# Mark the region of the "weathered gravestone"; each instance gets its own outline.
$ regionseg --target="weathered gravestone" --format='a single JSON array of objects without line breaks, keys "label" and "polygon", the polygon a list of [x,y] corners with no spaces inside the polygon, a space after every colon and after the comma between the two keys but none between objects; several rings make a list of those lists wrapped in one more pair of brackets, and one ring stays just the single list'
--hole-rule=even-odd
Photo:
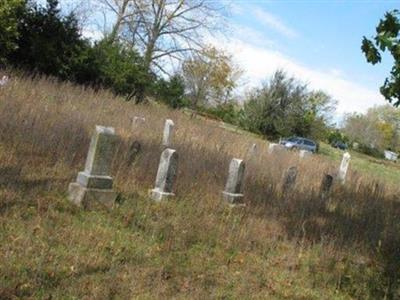
[{"label": "weathered gravestone", "polygon": [[268,148],[268,153],[270,153],[270,154],[277,150],[277,149],[281,149],[282,147],[282,145],[275,143],[269,143]]},{"label": "weathered gravestone", "polygon": [[99,203],[107,207],[112,207],[116,198],[116,193],[112,190],[113,180],[109,174],[112,160],[117,140],[117,136],[115,134],[114,128],[110,127],[96,126],[95,131],[91,139],[90,145],[87,157],[84,171],[78,173],[76,182],[70,184],[68,189],[69,199],[77,205],[86,208],[91,208]]},{"label": "weathered gravestone", "polygon": [[333,184],[333,179],[334,179],[332,175],[328,174],[324,174],[321,182],[320,193],[320,194],[322,198],[326,198],[329,194],[332,186]]},{"label": "weathered gravestone", "polygon": [[171,119],[167,119],[165,122],[164,128],[163,135],[162,145],[165,147],[170,147],[172,143],[174,128],[174,123]]},{"label": "weathered gravestone", "polygon": [[347,172],[351,157],[349,153],[347,152],[343,154],[343,157],[340,166],[338,174],[338,180],[343,184],[345,183]]},{"label": "weathered gravestone", "polygon": [[299,153],[299,157],[302,158],[306,158],[312,155],[312,152],[305,150],[300,150]]},{"label": "weathered gravestone", "polygon": [[127,164],[130,165],[135,161],[141,150],[141,146],[140,142],[136,141],[133,141],[129,147],[127,155]]},{"label": "weathered gravestone", "polygon": [[250,146],[249,150],[249,154],[251,155],[253,155],[257,154],[257,145],[258,144],[254,143]]},{"label": "weathered gravestone", "polygon": [[177,174],[178,160],[178,154],[175,150],[167,148],[162,152],[158,169],[155,184],[155,188],[150,191],[150,196],[153,200],[158,201],[176,196],[173,192],[173,185]]},{"label": "weathered gravestone", "polygon": [[234,158],[230,161],[228,176],[224,191],[222,192],[222,196],[224,200],[231,204],[241,204],[243,199],[243,195],[241,192],[242,187],[244,178],[245,164],[243,160]]},{"label": "weathered gravestone", "polygon": [[283,192],[286,193],[290,192],[294,187],[296,182],[297,176],[298,171],[296,166],[292,166],[285,172],[283,185],[282,188]]},{"label": "weathered gravestone", "polygon": [[144,117],[134,116],[132,119],[132,127],[135,128],[139,126],[140,124],[144,124],[146,120]]}]

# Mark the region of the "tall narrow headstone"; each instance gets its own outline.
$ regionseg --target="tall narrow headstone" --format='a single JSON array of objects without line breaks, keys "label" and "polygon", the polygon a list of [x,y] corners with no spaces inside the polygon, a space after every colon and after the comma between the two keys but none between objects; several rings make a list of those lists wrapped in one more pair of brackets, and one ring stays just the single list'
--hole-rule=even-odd
[{"label": "tall narrow headstone", "polygon": [[222,193],[223,199],[231,204],[241,204],[243,197],[242,191],[241,193],[243,183],[245,167],[245,164],[243,160],[234,158],[230,163],[228,176],[224,191]]},{"label": "tall narrow headstone", "polygon": [[70,200],[77,205],[89,208],[97,203],[100,203],[108,207],[112,207],[116,198],[116,194],[112,189],[113,181],[110,175],[110,169],[113,156],[115,149],[117,138],[115,134],[114,128],[110,127],[96,126],[95,131],[91,139],[90,145],[87,157],[84,171],[78,173],[76,182],[70,184],[68,191]]},{"label": "tall narrow headstone", "polygon": [[167,119],[165,122],[164,128],[163,135],[162,145],[165,147],[170,147],[172,143],[174,128],[174,123],[171,119]]},{"label": "tall narrow headstone", "polygon": [[343,154],[343,157],[340,166],[338,174],[338,178],[341,183],[345,183],[346,177],[347,172],[351,157],[349,153],[347,152]]},{"label": "tall narrow headstone", "polygon": [[167,148],[162,152],[158,169],[155,183],[155,187],[150,192],[150,196],[153,200],[158,201],[169,198],[175,196],[173,192],[173,185],[177,174],[178,160],[178,154],[175,150]]},{"label": "tall narrow headstone", "polygon": [[333,184],[333,176],[329,174],[324,174],[322,180],[320,190],[320,194],[322,198],[326,198],[329,194],[332,186]]},{"label": "tall narrow headstone", "polygon": [[284,193],[290,192],[294,187],[296,182],[297,176],[298,171],[296,166],[292,166],[286,171],[284,176],[284,180],[283,184],[282,189]]}]

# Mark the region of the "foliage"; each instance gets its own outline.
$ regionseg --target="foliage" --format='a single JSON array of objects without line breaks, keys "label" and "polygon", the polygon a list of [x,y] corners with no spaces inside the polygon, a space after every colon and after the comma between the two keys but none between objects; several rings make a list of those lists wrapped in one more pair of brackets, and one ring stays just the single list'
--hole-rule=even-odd
[{"label": "foliage", "polygon": [[143,59],[135,49],[118,41],[113,42],[107,37],[93,45],[81,37],[79,23],[73,14],[63,16],[59,8],[57,0],[48,0],[46,8],[32,2],[27,3],[21,11],[17,28],[18,37],[16,41],[17,47],[5,57],[10,65],[36,73],[54,76],[63,80],[68,80],[98,88],[102,87],[111,89],[117,94],[126,95],[129,99],[142,92],[150,86],[154,78],[144,70]]},{"label": "foliage", "polygon": [[338,129],[334,129],[336,130],[330,130],[327,136],[327,140],[329,144],[336,143],[334,142],[339,142],[347,144],[349,142],[349,138],[342,132]]},{"label": "foliage", "polygon": [[350,114],[346,116],[344,123],[343,131],[349,138],[352,142],[356,142],[361,145],[360,149],[366,153],[370,153],[378,151],[380,153],[384,150],[400,151],[400,113],[399,109],[386,105],[382,106],[378,106],[371,108],[364,114]]},{"label": "foliage", "polygon": [[212,46],[208,46],[192,58],[185,60],[182,66],[182,71],[186,85],[189,98],[190,96],[192,108],[195,108],[201,105],[205,106],[216,105],[225,103],[230,99],[232,91],[236,87],[237,81],[241,74],[240,69],[236,66],[234,64],[231,56]]},{"label": "foliage", "polygon": [[152,91],[155,97],[159,100],[165,103],[174,109],[188,106],[188,101],[184,95],[185,90],[184,83],[182,77],[178,75],[174,75],[169,80],[162,78],[156,81],[153,86]]},{"label": "foliage", "polygon": [[17,47],[18,29],[17,31],[18,18],[22,11],[24,7],[24,0],[1,0],[0,11],[0,64],[4,64],[6,62],[5,58],[10,52],[14,51]]},{"label": "foliage", "polygon": [[381,62],[383,52],[388,51],[394,59],[394,64],[391,70],[389,77],[385,79],[383,86],[380,89],[381,94],[391,103],[396,107],[400,105],[400,34],[399,36],[400,28],[399,10],[392,10],[394,11],[387,12],[376,28],[376,34],[371,40],[363,37],[362,45],[361,48],[368,62],[374,65]]},{"label": "foliage", "polygon": [[210,107],[200,108],[200,110],[202,110],[211,115],[215,116],[221,120],[227,123],[229,123],[235,125],[242,125],[241,121],[243,117],[243,110],[237,103],[231,102],[227,102],[229,103],[218,104],[220,105]]},{"label": "foliage", "polygon": [[245,103],[244,108],[244,126],[248,129],[272,137],[296,135],[306,137],[321,138],[325,136],[330,114],[334,107],[335,103],[329,96],[322,92],[309,91],[305,85],[288,76],[281,70],[275,73],[270,80],[260,89],[256,89]]},{"label": "foliage", "polygon": [[89,43],[81,38],[77,20],[73,14],[63,17],[58,7],[58,0],[48,0],[46,8],[32,2],[28,4],[19,19],[18,28],[17,48],[8,56],[8,60],[14,65],[30,71],[56,76],[62,79],[68,79],[71,74],[71,67],[78,58],[82,50],[89,47]]},{"label": "foliage", "polygon": [[89,84],[112,89],[116,94],[134,96],[139,91],[143,90],[149,86],[152,79],[144,70],[143,65],[143,61],[137,51],[118,42],[111,43],[106,37],[104,40],[98,42],[92,47],[87,49],[86,53],[76,65],[75,80],[79,83]]}]

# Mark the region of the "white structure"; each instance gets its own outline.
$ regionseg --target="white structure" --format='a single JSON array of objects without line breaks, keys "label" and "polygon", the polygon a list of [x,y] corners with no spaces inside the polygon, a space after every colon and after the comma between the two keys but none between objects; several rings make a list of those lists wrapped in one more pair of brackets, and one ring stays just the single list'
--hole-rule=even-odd
[{"label": "white structure", "polygon": [[385,150],[384,153],[385,159],[393,161],[396,161],[398,157],[398,154],[391,151]]},{"label": "white structure", "polygon": [[171,119],[167,119],[165,122],[164,128],[163,135],[162,145],[165,147],[170,147],[172,143],[174,128],[174,123]]},{"label": "white structure", "polygon": [[5,75],[4,75],[0,81],[0,86],[5,86],[8,82],[9,81],[9,77]]},{"label": "white structure", "polygon": [[275,143],[269,143],[268,148],[268,153],[273,153],[275,150],[276,149],[282,148],[282,145]]},{"label": "white structure", "polygon": [[305,150],[300,150],[299,153],[299,157],[302,158],[306,158],[312,155],[312,152]]},{"label": "white structure", "polygon": [[144,123],[146,121],[145,117],[134,116],[132,120],[133,125]]},{"label": "white structure", "polygon": [[177,174],[178,160],[178,155],[176,150],[171,149],[167,148],[162,152],[158,169],[155,184],[155,188],[150,191],[150,196],[153,200],[158,201],[172,197],[176,196],[172,191],[173,185]]},{"label": "white structure", "polygon": [[90,145],[87,157],[84,171],[78,173],[77,180],[69,185],[68,194],[71,201],[77,205],[86,208],[90,208],[93,204],[98,203],[108,207],[112,207],[116,198],[116,194],[112,189],[113,181],[111,176],[109,175],[112,161],[115,150],[117,138],[115,134],[114,128],[110,127],[96,126],[95,131],[91,139]]},{"label": "white structure", "polygon": [[346,179],[346,176],[351,157],[349,153],[347,152],[346,151],[343,155],[342,161],[340,165],[338,176],[339,181],[342,183],[344,183]]},{"label": "white structure", "polygon": [[253,143],[250,148],[249,151],[250,155],[255,155],[257,152],[257,144],[255,143]]},{"label": "white structure", "polygon": [[243,195],[241,192],[244,177],[245,165],[244,160],[233,158],[229,166],[229,170],[228,177],[225,187],[225,189],[222,194],[224,200],[231,204],[238,204],[242,203]]}]

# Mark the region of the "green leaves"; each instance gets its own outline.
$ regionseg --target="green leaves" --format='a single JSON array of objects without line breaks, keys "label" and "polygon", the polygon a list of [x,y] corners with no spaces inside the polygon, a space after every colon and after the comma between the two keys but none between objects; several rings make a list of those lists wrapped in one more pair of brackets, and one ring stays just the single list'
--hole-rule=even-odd
[{"label": "green leaves", "polygon": [[380,89],[381,93],[389,103],[393,103],[396,107],[400,105],[400,35],[399,37],[400,29],[399,10],[393,10],[385,14],[384,19],[381,19],[376,29],[376,36],[372,38],[375,42],[363,37],[361,49],[365,56],[368,63],[375,64],[380,63],[382,59],[381,52],[389,51],[395,62],[389,77],[386,78]]},{"label": "green leaves", "polygon": [[370,40],[369,40],[365,37],[363,37],[362,46],[361,48],[365,55],[368,62],[374,64],[381,62],[381,56],[378,50]]}]

